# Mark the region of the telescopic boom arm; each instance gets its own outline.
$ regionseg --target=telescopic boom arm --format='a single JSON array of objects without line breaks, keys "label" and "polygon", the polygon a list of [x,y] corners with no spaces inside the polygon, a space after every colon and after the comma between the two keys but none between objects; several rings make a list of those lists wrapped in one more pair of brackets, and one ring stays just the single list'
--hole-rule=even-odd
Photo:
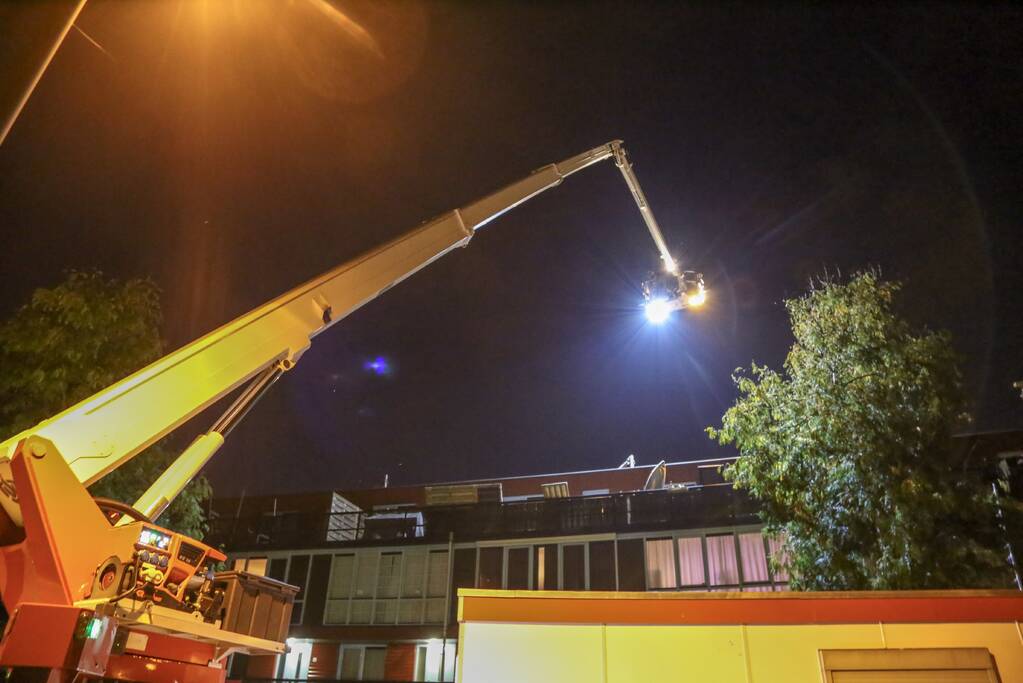
[{"label": "telescopic boom arm", "polygon": [[[609,158],[614,159],[633,195],[667,270],[674,273],[677,268],[619,140],[613,141],[582,154],[542,168],[488,196],[429,221],[397,239],[313,279],[170,354],[69,409],[0,444],[0,455],[9,459],[19,441],[33,434],[51,440],[78,478],[86,486],[103,477],[213,403],[246,383],[250,384],[211,430],[198,438],[134,505],[152,518],[161,513],[223,443],[225,435],[281,373],[291,368],[318,334],[454,248],[466,245],[476,230],[534,196],[561,183],[569,175]],[[0,501],[15,520],[20,521],[16,503],[4,494]]]}]

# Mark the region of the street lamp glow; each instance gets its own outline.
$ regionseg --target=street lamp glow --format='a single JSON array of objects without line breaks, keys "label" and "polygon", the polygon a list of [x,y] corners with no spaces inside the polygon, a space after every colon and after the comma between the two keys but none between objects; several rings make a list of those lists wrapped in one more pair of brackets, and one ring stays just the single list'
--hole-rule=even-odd
[{"label": "street lamp glow", "polygon": [[645,305],[645,314],[647,318],[651,323],[659,325],[665,322],[671,314],[672,307],[669,301],[663,298],[656,298],[648,301]]}]

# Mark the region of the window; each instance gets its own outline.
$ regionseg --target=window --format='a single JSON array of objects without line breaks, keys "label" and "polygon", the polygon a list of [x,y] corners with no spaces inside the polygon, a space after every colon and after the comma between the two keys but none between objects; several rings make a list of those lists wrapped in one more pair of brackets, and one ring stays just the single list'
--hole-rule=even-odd
[{"label": "window", "polygon": [[355,578],[349,616],[349,623],[356,624],[367,624],[371,622],[373,602],[377,572],[377,565],[379,554],[373,551],[365,553],[360,553],[357,557]]},{"label": "window", "polygon": [[738,534],[740,549],[743,583],[767,583],[769,579],[764,542],[762,535],[758,532]]},{"label": "window", "polygon": [[394,624],[397,617],[397,597],[401,583],[401,568],[402,552],[385,552],[380,555],[377,568],[377,574],[376,597],[373,624]]},{"label": "window", "polygon": [[646,590],[645,581],[645,565],[642,539],[617,540],[618,580],[618,589],[624,591],[642,591]]},{"label": "window", "polygon": [[347,681],[361,680],[372,681],[383,680],[385,676],[386,647],[343,646],[341,651],[340,672],[340,680]]},{"label": "window", "polygon": [[385,672],[386,648],[380,647],[366,647],[364,653],[362,679],[372,681],[385,680]]},{"label": "window", "polygon": [[704,586],[706,582],[703,557],[703,543],[700,537],[685,537],[677,539],[678,545],[678,559],[680,587],[694,586]]},{"label": "window", "polygon": [[[448,554],[446,550],[430,551],[428,562],[427,593],[428,598],[425,604],[425,623],[443,623],[444,619],[445,599],[448,588]],[[457,599],[453,597],[451,603],[453,608],[457,610]],[[471,576],[468,585],[472,585]]]},{"label": "window", "polygon": [[342,650],[340,673],[340,680],[359,680],[361,672],[362,658],[363,649],[354,647],[344,647]]},{"label": "window", "polygon": [[423,552],[410,552],[405,554],[404,563],[404,576],[402,582],[402,591],[401,595],[402,599],[423,597],[424,593],[427,565],[427,554]]},{"label": "window", "polygon": [[332,558],[331,574],[328,587],[327,601],[324,622],[330,624],[345,624],[348,619],[348,599],[351,595],[356,556],[352,554],[336,555]]},{"label": "window", "polygon": [[430,597],[441,597],[445,596],[447,592],[448,570],[448,551],[430,551],[429,556],[427,594]]},{"label": "window", "polygon": [[589,543],[589,590],[611,591],[615,589],[614,541],[594,541]]},{"label": "window", "polygon": [[393,598],[397,597],[400,583],[401,561],[402,553],[398,552],[387,552],[381,553],[378,565],[376,597],[381,598]]},{"label": "window", "polygon": [[586,546],[582,544],[562,545],[563,574],[561,586],[563,590],[586,590],[585,554]]},{"label": "window", "polygon": [[[326,604],[324,614],[324,624],[408,624],[443,623],[448,583],[448,550],[413,549],[408,551],[386,551],[368,550],[351,553],[339,553],[332,558],[329,577],[326,581]],[[466,549],[473,556],[472,569],[474,569],[476,549]],[[471,576],[465,586],[472,587],[476,577]]]},{"label": "window", "polygon": [[722,465],[698,465],[698,483],[702,485],[723,484],[725,481],[722,472]]},{"label": "window", "polygon": [[279,558],[274,558],[270,560],[268,569],[266,576],[277,580],[284,581],[285,580],[287,564],[287,558],[283,557]]},{"label": "window", "polygon": [[348,555],[335,555],[333,559],[333,565],[328,595],[329,599],[337,599],[350,597],[352,589],[352,583],[354,575],[355,555],[351,554]]},{"label": "window", "polygon": [[734,536],[730,534],[723,535],[708,535],[706,539],[709,582],[711,586],[722,586],[737,585],[739,581],[737,560],[736,556]]},{"label": "window", "polygon": [[267,572],[267,558],[263,557],[251,557],[247,558],[239,558],[235,560],[232,567],[234,571],[244,571],[248,573],[261,576],[265,576]]},{"label": "window", "polygon": [[887,683],[911,683],[921,681],[937,682],[942,681],[961,683],[987,683],[1000,680],[995,662],[989,651],[983,648],[942,648],[922,649],[861,650],[821,650],[820,655],[825,683],[866,683],[883,681]]},{"label": "window", "polygon": [[298,624],[302,623],[304,602],[308,577],[310,561],[310,555],[293,555],[290,559],[287,576],[287,582],[292,585],[299,587],[299,591],[295,598],[291,619],[291,624]]},{"label": "window", "polygon": [[558,557],[556,545],[542,545],[534,547],[533,580],[534,590],[556,590],[558,586]]},{"label": "window", "polygon": [[674,544],[671,538],[664,539],[652,539],[646,541],[646,581],[648,589],[675,588],[676,584],[674,556]]},{"label": "window", "polygon": [[502,580],[503,548],[499,547],[485,547],[479,549],[479,574],[478,587],[482,589],[498,589],[502,588]]},{"label": "window", "polygon": [[[455,549],[452,561],[451,580],[451,596],[457,596],[457,588],[471,588],[475,585],[477,561],[475,548],[461,548]],[[453,597],[450,601],[449,610],[449,617],[450,623],[457,623],[457,610],[458,600]],[[443,602],[441,602],[440,611],[441,619],[433,619],[429,617],[429,606],[427,619],[429,623],[443,623]]]},{"label": "window", "polygon": [[520,547],[507,549],[507,573],[506,588],[510,590],[525,590],[529,589],[529,563],[530,547]]}]

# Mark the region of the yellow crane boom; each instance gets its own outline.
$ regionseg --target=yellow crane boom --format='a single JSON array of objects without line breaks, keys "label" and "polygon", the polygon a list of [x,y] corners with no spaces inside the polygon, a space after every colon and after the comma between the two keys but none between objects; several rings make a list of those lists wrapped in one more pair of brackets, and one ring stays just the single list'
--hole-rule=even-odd
[{"label": "yellow crane boom", "polygon": [[[568,175],[612,157],[629,187],[668,272],[675,273],[677,269],[620,141],[613,141],[558,163],[547,165],[485,197],[435,218],[398,238],[301,285],[170,354],[83,401],[0,444],[0,477],[11,480],[9,460],[19,442],[30,436],[44,437],[55,445],[79,481],[87,486],[103,477],[213,403],[246,383],[250,384],[211,430],[198,438],[134,505],[150,518],[159,515],[223,443],[226,433],[280,374],[291,368],[318,334],[455,247],[465,246],[478,229],[529,199],[561,183]],[[0,503],[14,522],[20,524],[20,509],[6,487],[0,487]]]}]

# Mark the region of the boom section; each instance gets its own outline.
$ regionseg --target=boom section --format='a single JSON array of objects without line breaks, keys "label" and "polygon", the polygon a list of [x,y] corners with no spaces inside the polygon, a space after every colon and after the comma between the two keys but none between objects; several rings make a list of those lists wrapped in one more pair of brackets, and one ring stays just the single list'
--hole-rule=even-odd
[{"label": "boom section", "polygon": [[[76,405],[0,444],[0,453],[10,459],[18,442],[32,434],[53,441],[81,483],[90,485],[232,391],[272,367],[289,369],[309,346],[314,337],[398,283],[455,248],[466,245],[477,229],[531,198],[559,184],[567,176],[608,158],[625,158],[618,140],[555,164],[551,164],[479,200],[445,214],[372,251],[339,266],[261,306],[155,362]],[[625,177],[646,221],[649,211],[638,185],[629,181],[631,167]],[[664,239],[656,239],[659,249]]]}]

